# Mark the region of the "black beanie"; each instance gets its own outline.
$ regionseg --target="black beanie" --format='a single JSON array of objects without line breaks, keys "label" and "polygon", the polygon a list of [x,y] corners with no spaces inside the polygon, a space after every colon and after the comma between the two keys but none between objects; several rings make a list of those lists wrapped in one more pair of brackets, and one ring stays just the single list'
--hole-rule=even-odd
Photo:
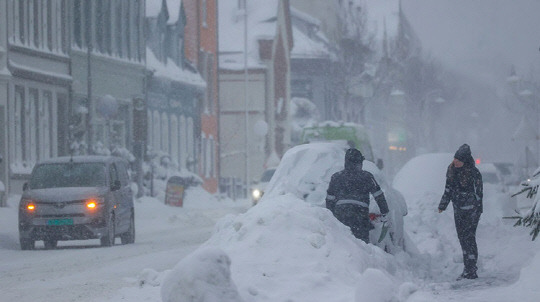
[{"label": "black beanie", "polygon": [[459,147],[454,156],[454,158],[455,158],[464,163],[470,161],[470,160],[472,157],[470,146],[467,144],[463,144],[463,145]]},{"label": "black beanie", "polygon": [[345,160],[346,162],[355,163],[363,163],[361,162],[365,159],[361,152],[357,149],[353,148],[351,148],[346,151]]}]

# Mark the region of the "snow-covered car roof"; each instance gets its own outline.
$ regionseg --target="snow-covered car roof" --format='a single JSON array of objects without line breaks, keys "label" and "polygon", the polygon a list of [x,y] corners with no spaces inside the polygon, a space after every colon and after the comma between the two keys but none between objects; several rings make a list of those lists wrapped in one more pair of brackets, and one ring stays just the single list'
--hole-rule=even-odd
[{"label": "snow-covered car roof", "polygon": [[482,174],[483,173],[496,173],[499,171],[493,163],[482,163],[477,165],[476,166]]},{"label": "snow-covered car roof", "polygon": [[[325,204],[326,192],[332,175],[344,168],[345,151],[350,147],[345,143],[333,142],[313,142],[313,143],[298,145],[288,150],[284,155],[279,166],[267,187],[265,194],[262,199],[288,194],[291,194],[312,204],[322,206]],[[399,192],[391,187],[375,164],[364,159],[363,165],[363,169],[373,174],[373,175],[387,196],[388,203],[395,203],[395,207],[399,207],[399,212],[403,215],[407,215],[407,209],[405,201]]]}]

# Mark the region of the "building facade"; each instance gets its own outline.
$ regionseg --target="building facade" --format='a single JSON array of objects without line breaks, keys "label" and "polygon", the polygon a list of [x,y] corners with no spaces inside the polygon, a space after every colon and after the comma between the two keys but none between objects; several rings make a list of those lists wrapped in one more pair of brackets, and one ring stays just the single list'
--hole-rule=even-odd
[{"label": "building facade", "polygon": [[73,114],[79,123],[74,132],[75,139],[86,143],[85,153],[98,154],[120,148],[132,149],[133,133],[133,104],[135,100],[144,99],[145,93],[145,47],[144,24],[145,5],[143,0],[98,0],[94,1],[74,0],[69,2],[71,16],[71,62]]},{"label": "building facade", "polygon": [[198,150],[200,157],[200,162],[198,168],[199,174],[203,180],[203,187],[212,194],[218,191],[219,167],[218,147],[219,143],[218,120],[219,105],[218,96],[218,24],[218,15],[217,0],[182,0],[186,18],[185,33],[186,37],[184,45],[185,55],[188,62],[196,67],[206,84],[206,88],[200,102],[200,121],[199,128],[200,142]]},{"label": "building facade", "polygon": [[200,100],[205,96],[206,84],[197,71],[186,59],[184,50],[186,15],[181,1],[147,0],[146,22],[147,64],[148,73],[147,84],[147,144],[151,150],[169,155],[180,171],[184,169],[197,174],[200,160],[198,149],[200,141],[197,131],[201,122],[200,109]]},{"label": "building facade", "polygon": [[69,113],[69,96],[72,79],[70,68],[69,2],[60,0],[34,1],[25,1],[5,0],[0,2],[0,9],[3,15],[0,22],[0,122],[2,129],[0,135],[0,152],[4,159],[0,167],[0,181],[4,183],[7,193],[22,193],[22,185],[28,178],[32,168],[37,161],[67,152],[68,139],[67,124]]},{"label": "building facade", "polygon": [[[289,1],[280,0],[264,1],[241,1],[225,0],[219,2],[220,20],[219,92],[220,96],[220,137],[221,175],[225,178],[242,178],[245,184],[259,178],[266,167],[277,164],[273,159],[279,159],[290,146],[290,118],[289,114],[290,100],[290,53],[293,46]],[[247,36],[247,53],[244,49],[244,35]],[[247,33],[244,32],[247,24]]]}]

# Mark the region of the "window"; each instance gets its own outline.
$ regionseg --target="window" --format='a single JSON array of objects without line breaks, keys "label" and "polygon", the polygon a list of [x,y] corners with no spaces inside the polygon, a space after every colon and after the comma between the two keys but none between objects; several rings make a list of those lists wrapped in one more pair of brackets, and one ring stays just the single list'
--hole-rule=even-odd
[{"label": "window", "polygon": [[24,87],[20,86],[15,86],[14,113],[14,121],[15,119],[14,128],[14,136],[13,134],[15,144],[14,148],[14,152],[15,162],[21,163],[25,157],[24,151],[25,153],[25,123],[24,119],[25,103],[25,92]]},{"label": "window", "polygon": [[60,0],[62,1],[61,6],[61,12],[60,16],[61,20],[60,19],[61,33],[59,39],[58,39],[61,51],[65,54],[69,51],[67,51],[68,47],[66,38],[70,37],[69,36],[69,30],[70,26],[67,26],[66,21],[67,20],[68,0]]},{"label": "window", "polygon": [[172,115],[171,118],[171,128],[170,132],[171,140],[171,157],[175,162],[179,162],[180,158],[179,157],[179,141],[178,124],[178,120],[176,115]]},{"label": "window", "polygon": [[153,142],[152,143],[153,132],[153,128],[152,115],[150,110],[148,110],[147,113],[147,144],[150,146],[152,146]]},{"label": "window", "polygon": [[116,43],[115,42],[116,53],[119,57],[123,57],[124,52],[122,47],[123,43],[123,39],[122,22],[123,18],[122,13],[122,4],[121,0],[116,0],[115,3],[115,39],[114,39]]},{"label": "window", "polygon": [[194,142],[195,138],[194,133],[194,127],[193,118],[188,116],[187,121],[187,138],[186,136],[187,142],[187,154],[190,161],[190,166],[188,166],[188,169],[193,172],[195,167],[193,166],[195,159],[194,152],[195,154],[195,147]]},{"label": "window", "polygon": [[126,58],[130,59],[132,55],[131,51],[131,47],[130,22],[131,15],[130,8],[130,0],[123,0],[123,9],[124,15],[122,19],[123,33],[124,40],[123,41],[123,46],[125,50],[124,54]]},{"label": "window", "polygon": [[215,165],[215,141],[213,137],[214,136],[210,136],[210,175],[211,177],[215,177],[216,176]]},{"label": "window", "polygon": [[170,153],[169,146],[169,132],[168,117],[166,113],[164,112],[161,117],[161,150],[167,153]]},{"label": "window", "polygon": [[82,11],[84,19],[84,21],[82,24],[82,28],[84,28],[83,43],[84,46],[88,47],[91,43],[91,36],[92,34],[90,29],[91,19],[91,2],[86,0],[81,1],[83,5],[82,7]]},{"label": "window", "polygon": [[[54,163],[50,164],[44,164],[38,165],[32,174],[29,183],[30,188],[35,189],[40,189],[66,187],[96,187],[106,185],[105,181],[106,177],[105,170],[105,165],[101,163]],[[112,176],[112,168],[111,170],[111,178]],[[115,170],[113,174],[117,174]]]},{"label": "window", "polygon": [[82,31],[81,33],[82,27],[81,5],[81,0],[74,0],[73,9],[73,39],[76,45],[76,46],[81,47],[82,45]]},{"label": "window", "polygon": [[[40,1],[38,0],[34,0],[33,3],[33,42],[35,47],[41,47],[40,30],[41,17],[40,10]],[[49,2],[51,1],[46,1]]]},{"label": "window", "polygon": [[130,23],[131,21],[130,28],[131,28],[130,32],[132,37],[131,42],[132,40],[131,54],[131,58],[138,61],[139,59],[139,26],[140,25],[139,18],[139,14],[140,8],[139,10],[140,0],[135,0],[131,2],[131,10]]},{"label": "window", "polygon": [[111,20],[111,2],[108,0],[106,0],[104,5],[103,3],[104,8],[103,15],[103,23],[104,21],[102,37],[103,41],[102,40],[103,46],[103,52],[104,52],[110,55],[112,54],[112,48],[111,25],[112,27]]},{"label": "window", "polygon": [[43,98],[39,105],[39,110],[38,114],[39,118],[39,125],[38,129],[39,133],[38,141],[40,142],[40,146],[38,151],[39,159],[45,159],[51,157],[52,151],[51,141],[52,135],[51,131],[52,129],[51,125],[52,115],[52,93],[49,91],[43,91]]},{"label": "window", "polygon": [[161,128],[160,130],[161,121],[159,111],[155,111],[154,110],[152,124],[153,122],[153,147],[155,151],[160,150]]},{"label": "window", "polygon": [[117,181],[119,181],[119,179],[117,171],[115,164],[112,164],[110,167],[110,174],[109,172],[110,178],[110,185],[112,185]]},{"label": "window", "polygon": [[26,39],[26,34],[25,36],[26,28],[25,23],[26,15],[25,11],[26,5],[26,1],[16,1],[17,4],[18,2],[18,24],[19,40],[21,44],[24,44]]},{"label": "window", "polygon": [[53,33],[56,31],[52,29],[55,28],[56,21],[53,17],[53,12],[52,1],[47,1],[47,9],[46,11],[48,23],[47,30],[47,45],[48,49],[52,51],[53,49]]},{"label": "window", "polygon": [[25,108],[26,130],[26,149],[25,154],[27,155],[25,159],[27,163],[35,163],[37,160],[37,147],[38,149],[37,133],[39,130],[36,124],[38,119],[37,116],[38,112],[36,111],[39,100],[39,93],[37,89],[31,88],[29,91],[29,96],[26,100]]},{"label": "window", "polygon": [[187,141],[187,127],[186,118],[182,115],[180,118],[179,132],[180,136],[180,160],[181,168],[186,168],[186,161],[188,152]]},{"label": "window", "polygon": [[104,5],[103,0],[99,0],[95,2],[96,4],[96,22],[95,26],[96,36],[96,48],[99,52],[103,53],[105,49],[104,44],[104,33],[105,29],[104,28],[108,26],[105,23],[104,14]]},{"label": "window", "polygon": [[201,149],[202,148],[201,154],[202,158],[201,157],[202,163],[202,167],[205,179],[209,177],[208,169],[207,165],[208,165],[207,146],[207,140],[204,133],[202,133],[201,137],[202,143]]},{"label": "window", "polygon": [[207,0],[202,0],[202,25],[203,27],[207,27],[207,19],[208,15],[207,6]]}]

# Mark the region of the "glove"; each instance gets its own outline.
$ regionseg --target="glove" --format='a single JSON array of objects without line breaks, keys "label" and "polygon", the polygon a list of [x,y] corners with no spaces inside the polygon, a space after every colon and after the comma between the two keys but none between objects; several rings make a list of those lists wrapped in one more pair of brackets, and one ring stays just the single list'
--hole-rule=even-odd
[{"label": "glove", "polygon": [[382,214],[380,217],[380,221],[387,226],[391,228],[392,224],[390,220],[388,219],[388,215],[386,214]]}]

